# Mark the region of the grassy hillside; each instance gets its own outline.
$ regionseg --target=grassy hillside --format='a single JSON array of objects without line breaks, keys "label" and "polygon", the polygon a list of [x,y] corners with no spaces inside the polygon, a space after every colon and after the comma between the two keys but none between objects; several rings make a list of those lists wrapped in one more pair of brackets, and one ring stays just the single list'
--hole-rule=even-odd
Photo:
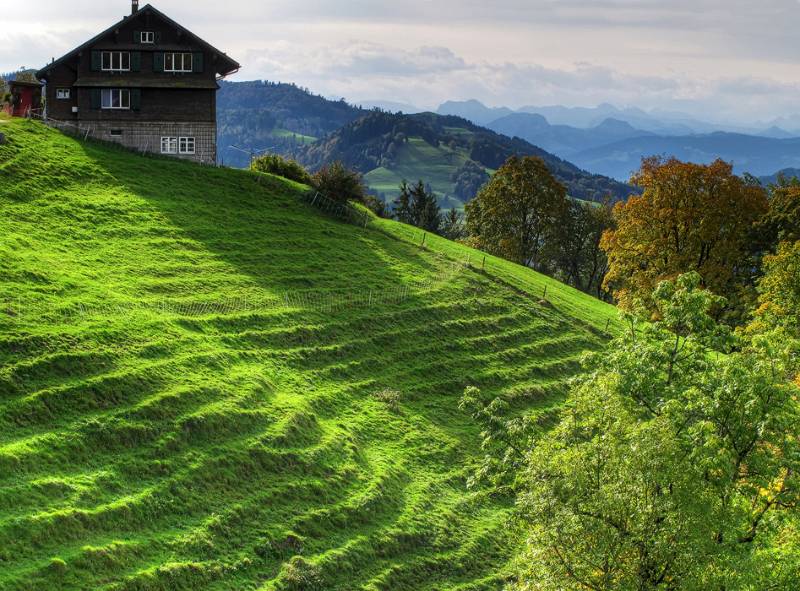
[{"label": "grassy hillside", "polygon": [[[312,590],[499,590],[518,539],[507,523],[508,504],[464,487],[479,452],[477,426],[457,410],[457,400],[468,383],[511,400],[516,411],[535,413],[545,427],[558,407],[581,353],[601,345],[601,332],[614,309],[526,269],[489,257],[484,272],[481,254],[430,236],[422,249],[418,230],[381,219],[362,229],[323,217],[297,199],[301,187],[277,178],[131,154],[122,150],[70,139],[32,121],[0,121],[7,143],[0,146],[0,590]],[[539,301],[547,285],[549,304]]]}]

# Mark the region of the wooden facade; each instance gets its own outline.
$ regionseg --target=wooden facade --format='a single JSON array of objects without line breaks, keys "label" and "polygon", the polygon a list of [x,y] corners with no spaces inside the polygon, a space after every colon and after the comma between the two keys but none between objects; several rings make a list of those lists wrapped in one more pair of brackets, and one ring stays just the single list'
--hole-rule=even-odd
[{"label": "wooden facade", "polygon": [[37,77],[45,81],[46,117],[54,122],[74,127],[97,138],[116,142],[139,150],[163,153],[208,163],[216,161],[216,102],[217,80],[239,69],[239,64],[151,6],[138,9],[138,2],[133,2],[131,15],[38,72]]}]

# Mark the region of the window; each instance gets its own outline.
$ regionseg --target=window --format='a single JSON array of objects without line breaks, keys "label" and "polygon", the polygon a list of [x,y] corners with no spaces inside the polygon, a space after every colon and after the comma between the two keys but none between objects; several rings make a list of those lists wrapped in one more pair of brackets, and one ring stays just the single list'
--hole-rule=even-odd
[{"label": "window", "polygon": [[195,137],[179,137],[179,150],[180,154],[195,154]]},{"label": "window", "polygon": [[166,53],[164,56],[164,72],[193,72],[193,57],[192,53]]},{"label": "window", "polygon": [[161,154],[178,154],[178,138],[174,137],[161,137]]},{"label": "window", "polygon": [[124,89],[103,89],[101,96],[101,105],[102,109],[130,109],[130,90]]},{"label": "window", "polygon": [[112,51],[104,51],[102,54],[102,65],[101,69],[104,71],[130,71],[130,52]]},{"label": "window", "polygon": [[56,98],[59,100],[69,100],[71,96],[71,90],[69,89],[60,88],[56,89]]},{"label": "window", "polygon": [[111,129],[110,132],[110,136],[115,137],[120,137],[123,135],[123,131],[120,129]]},{"label": "window", "polygon": [[155,44],[155,33],[151,31],[144,31],[140,33],[140,42],[143,44]]}]

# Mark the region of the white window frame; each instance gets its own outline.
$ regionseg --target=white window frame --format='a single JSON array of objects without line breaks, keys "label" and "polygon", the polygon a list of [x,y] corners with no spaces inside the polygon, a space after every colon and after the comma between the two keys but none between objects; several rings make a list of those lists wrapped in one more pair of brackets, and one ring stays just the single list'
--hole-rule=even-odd
[{"label": "white window frame", "polygon": [[[164,54],[164,71],[172,73],[188,73],[193,72],[193,54],[185,52],[170,52]],[[178,64],[178,59],[180,62],[180,68],[176,67]]]},{"label": "white window frame", "polygon": [[71,100],[71,89],[67,88],[56,88],[56,100]]},{"label": "white window frame", "polygon": [[196,153],[196,144],[195,137],[179,137],[179,154],[190,154],[192,155]]},{"label": "white window frame", "polygon": [[123,89],[113,88],[111,89],[101,89],[101,109],[106,110],[130,110],[130,89]]},{"label": "white window frame", "polygon": [[140,31],[140,43],[145,44],[155,44],[155,32],[151,31]]},{"label": "white window frame", "polygon": [[161,154],[178,154],[178,138],[169,136],[161,136]]},{"label": "white window frame", "polygon": [[118,72],[125,72],[130,71],[130,67],[131,61],[130,56],[130,52],[122,51],[101,51],[101,71]]}]

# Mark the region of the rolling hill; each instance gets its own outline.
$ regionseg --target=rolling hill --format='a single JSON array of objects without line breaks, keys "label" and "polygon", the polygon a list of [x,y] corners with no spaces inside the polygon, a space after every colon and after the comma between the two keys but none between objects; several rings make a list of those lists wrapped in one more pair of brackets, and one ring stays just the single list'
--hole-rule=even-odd
[{"label": "rolling hill", "polygon": [[210,168],[71,139],[30,120],[0,121],[6,141],[0,149],[0,590],[180,590],[472,591],[501,589],[519,545],[518,534],[508,521],[509,503],[465,486],[479,455],[479,427],[456,408],[465,385],[478,385],[487,396],[505,396],[516,413],[530,413],[544,429],[553,422],[582,352],[602,346],[607,321],[616,331],[615,309],[529,270],[452,243],[430,235],[423,249],[418,229],[375,218],[364,228],[329,219],[298,198],[306,187],[248,171]]},{"label": "rolling hill", "polygon": [[513,155],[531,155],[541,157],[555,176],[566,185],[572,197],[588,200],[600,200],[610,194],[615,199],[623,199],[635,192],[631,186],[597,175],[593,175],[519,138],[510,138],[473,124],[464,119],[427,113],[410,115],[373,112],[351,123],[320,141],[298,149],[298,155],[301,162],[313,169],[338,159],[363,173],[370,188],[390,199],[396,194],[398,186],[403,179],[413,182],[420,179],[431,185],[445,207],[461,207],[475,195],[480,183],[459,182],[465,177],[474,178],[476,170],[488,176]]},{"label": "rolling hill", "polygon": [[241,148],[257,150],[268,148],[273,152],[290,155],[297,147],[314,141],[365,115],[366,111],[350,105],[343,101],[332,101],[291,84],[263,81],[235,82],[221,81],[217,99],[218,142],[220,158],[228,166],[246,167],[249,163],[248,155],[230,147],[235,144]]}]

